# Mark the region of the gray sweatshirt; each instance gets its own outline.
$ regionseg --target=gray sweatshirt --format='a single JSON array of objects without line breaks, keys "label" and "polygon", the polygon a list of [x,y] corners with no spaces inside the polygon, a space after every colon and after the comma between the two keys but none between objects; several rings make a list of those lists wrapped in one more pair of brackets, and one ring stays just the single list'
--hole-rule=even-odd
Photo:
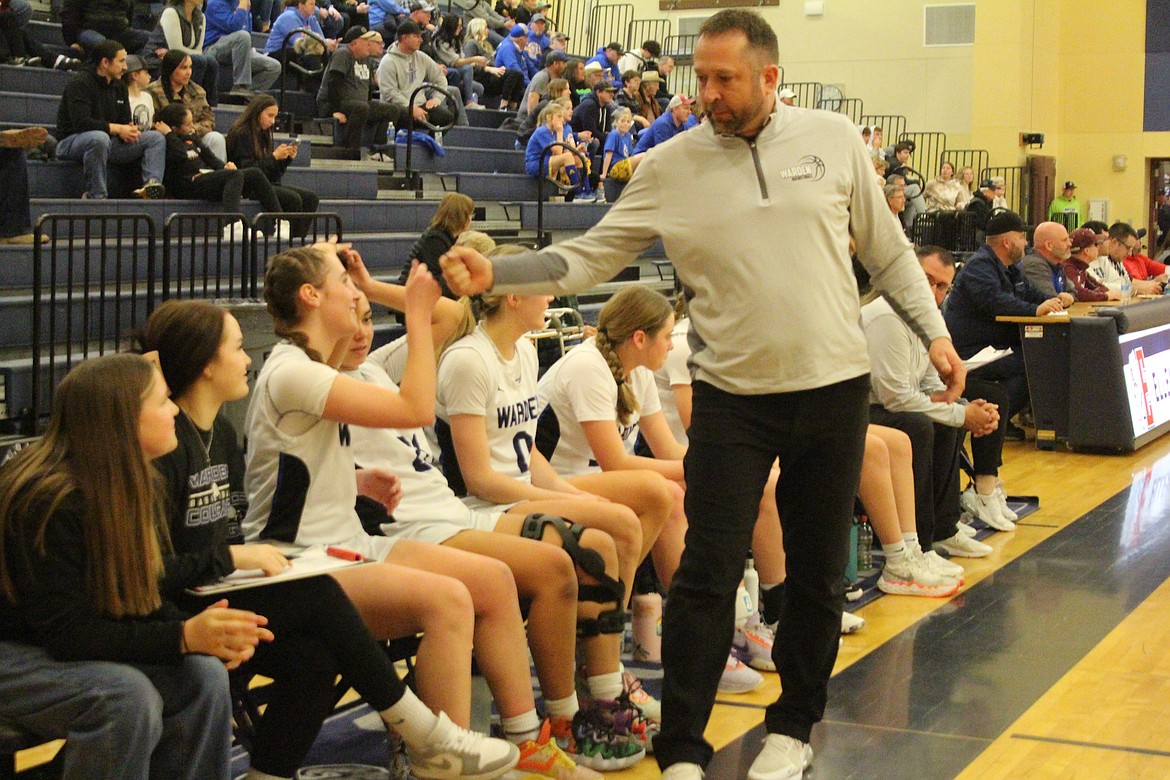
[{"label": "gray sweatshirt", "polygon": [[[424,82],[436,84],[445,89],[448,85],[446,77],[438,65],[427,55],[419,50],[409,56],[401,52],[396,42],[382,58],[377,71],[377,80],[381,100],[406,109],[411,92]],[[444,94],[435,90],[424,90],[415,97],[414,105],[421,105],[432,97],[444,98]]]},{"label": "gray sweatshirt", "polygon": [[949,334],[910,244],[887,207],[867,153],[854,126],[842,115],[779,105],[755,141],[717,135],[708,122],[653,149],[638,168],[620,198],[599,223],[583,235],[536,252],[493,259],[496,292],[567,294],[582,291],[613,276],[660,237],[682,283],[694,295],[689,306],[694,377],[728,392],[747,395],[808,390],[855,378],[869,372],[866,341],[861,329],[858,294],[849,253],[849,236],[854,235],[859,259],[882,291],[925,343]]}]

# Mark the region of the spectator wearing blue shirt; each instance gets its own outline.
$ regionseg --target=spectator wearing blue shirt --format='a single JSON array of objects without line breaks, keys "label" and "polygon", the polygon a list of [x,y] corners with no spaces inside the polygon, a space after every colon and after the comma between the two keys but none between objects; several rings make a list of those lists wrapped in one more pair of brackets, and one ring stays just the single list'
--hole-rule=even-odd
[{"label": "spectator wearing blue shirt", "polygon": [[645,153],[655,146],[664,142],[689,128],[687,122],[691,115],[691,106],[694,101],[684,95],[675,95],[667,105],[667,110],[660,116],[640,135],[635,150],[635,154]]},{"label": "spectator wearing blue shirt", "polygon": [[[286,36],[295,31],[312,32],[324,40],[326,51],[331,52],[336,49],[338,39],[327,39],[318,19],[316,0],[286,0],[286,9],[278,18],[271,29],[265,48],[266,53],[280,52],[283,46],[288,46],[281,56],[294,60],[304,71],[322,71],[324,52],[320,50],[320,42],[300,33],[293,35],[285,42]],[[317,92],[322,79],[320,73],[310,76],[297,72],[299,86],[306,91]]]},{"label": "spectator wearing blue shirt", "polygon": [[494,63],[497,67],[501,67],[518,72],[522,75],[525,87],[539,69],[538,61],[527,52],[528,40],[528,28],[522,24],[515,24],[510,31],[507,39],[497,49]]},{"label": "spectator wearing blue shirt", "polygon": [[537,13],[532,18],[529,24],[529,44],[533,44],[538,48],[542,55],[551,48],[551,39],[547,31],[548,27],[548,18],[542,13]]},{"label": "spectator wearing blue shirt", "polygon": [[409,14],[408,9],[393,0],[370,0],[368,9],[369,29],[380,32],[384,40],[395,40],[399,22]]},{"label": "spectator wearing blue shirt", "polygon": [[208,0],[204,9],[205,31],[203,54],[224,66],[224,71],[230,68],[232,75],[232,90],[237,93],[264,92],[274,84],[281,72],[281,64],[277,60],[263,55],[253,49],[251,36],[252,20],[249,0]]},{"label": "spectator wearing blue shirt", "polygon": [[622,85],[621,73],[617,64],[623,53],[622,45],[614,41],[604,47],[598,48],[594,56],[586,62],[586,67],[591,62],[597,62],[607,74],[607,79],[613,84],[620,89]]},{"label": "spectator wearing blue shirt", "polygon": [[[630,131],[633,124],[633,115],[629,108],[621,107],[614,112],[613,130],[606,137],[603,153],[603,158],[600,176],[601,181],[607,179],[612,171],[615,181],[627,181],[632,171],[629,160],[633,154],[633,137]],[[619,166],[624,160],[626,165]]]},{"label": "spectator wearing blue shirt", "polygon": [[532,134],[526,147],[526,172],[531,176],[546,176],[556,181],[563,168],[567,173],[570,180],[580,175],[577,156],[563,147],[555,147],[546,159],[547,163],[543,172],[540,164],[542,153],[549,145],[563,139],[565,116],[565,108],[557,102],[550,102],[541,112],[538,118],[540,124]]}]

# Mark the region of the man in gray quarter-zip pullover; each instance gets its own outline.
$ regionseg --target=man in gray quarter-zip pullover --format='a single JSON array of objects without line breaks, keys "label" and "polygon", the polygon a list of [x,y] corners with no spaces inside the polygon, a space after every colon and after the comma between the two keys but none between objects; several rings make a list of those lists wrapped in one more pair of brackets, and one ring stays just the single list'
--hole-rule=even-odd
[{"label": "man in gray quarter-zip pullover", "polygon": [[608,279],[660,237],[689,298],[694,403],[686,465],[688,529],[682,561],[672,585],[663,624],[664,718],[654,748],[665,778],[697,778],[713,754],[703,735],[733,634],[735,595],[770,466],[779,457],[781,472],[777,494],[787,553],[787,595],[773,649],[784,693],[767,710],[765,747],[748,774],[749,780],[800,778],[812,725],[822,717],[837,650],[850,523],[867,425],[868,358],[849,252],[850,234],[874,283],[921,337],[947,386],[945,401],[956,401],[966,376],[913,250],[888,209],[857,131],[845,116],[777,105],[778,60],[776,35],[755,12],[725,9],[705,21],[694,52],[694,68],[709,121],[652,149],[605,218],[584,235],[536,252],[489,260],[458,246],[442,258],[450,287],[466,295],[484,290],[520,293],[581,291]]}]

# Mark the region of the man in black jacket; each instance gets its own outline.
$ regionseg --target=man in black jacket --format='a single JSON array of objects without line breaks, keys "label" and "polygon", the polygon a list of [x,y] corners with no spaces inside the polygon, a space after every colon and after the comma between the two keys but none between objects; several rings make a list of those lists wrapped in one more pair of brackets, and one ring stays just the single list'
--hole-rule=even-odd
[{"label": "man in black jacket", "polygon": [[139,53],[147,43],[149,32],[133,28],[130,21],[133,11],[133,0],[65,0],[62,12],[62,34],[67,44],[79,44],[88,51],[97,43],[106,39],[113,39],[123,44],[129,52]]},{"label": "man in black jacket", "polygon": [[57,158],[82,162],[84,167],[85,192],[82,197],[101,200],[107,197],[107,168],[110,163],[123,164],[140,161],[144,185],[133,192],[136,197],[159,198],[165,193],[161,181],[165,172],[166,146],[163,135],[155,130],[140,131],[132,120],[127,88],[121,77],[126,68],[126,49],[118,41],[105,39],[92,46],[89,66],[76,73],[64,87],[57,120]]},{"label": "man in black jacket", "polygon": [[615,86],[607,82],[602,82],[595,86],[592,93],[585,96],[572,114],[571,123],[573,129],[583,140],[592,143],[595,139],[599,147],[603,147],[606,135],[611,128],[614,106]]},{"label": "man in black jacket", "polygon": [[997,188],[995,182],[990,179],[986,179],[981,182],[965,209],[974,215],[974,223],[977,231],[984,231],[993,208],[993,201],[995,197]]}]

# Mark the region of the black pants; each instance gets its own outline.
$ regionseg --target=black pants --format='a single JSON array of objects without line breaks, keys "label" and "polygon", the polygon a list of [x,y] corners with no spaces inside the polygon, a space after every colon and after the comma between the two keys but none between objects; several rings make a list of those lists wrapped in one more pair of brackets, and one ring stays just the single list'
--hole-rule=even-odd
[{"label": "black pants", "polygon": [[27,163],[25,149],[0,148],[0,181],[4,181],[5,197],[0,200],[0,237],[7,238],[31,232],[31,220]]},{"label": "black pants", "polygon": [[183,199],[198,199],[210,201],[222,201],[224,210],[230,212],[239,211],[243,195],[261,202],[263,212],[282,212],[281,205],[269,180],[259,168],[248,168],[240,170],[218,170],[203,174],[190,181],[180,180],[176,185],[174,194]]},{"label": "black pants", "polygon": [[704,382],[695,382],[690,446],[685,459],[687,532],[685,549],[668,598],[663,625],[663,728],[654,745],[660,768],[684,761],[706,766],[714,751],[703,737],[734,633],[735,593],[742,576],[762,493],[774,460],[780,458],[781,475],[776,490],[787,560],[786,597],[773,652],[784,692],[766,711],[766,730],[808,741],[811,728],[823,715],[829,678],[837,655],[850,524],[864,448],[869,375],[808,391],[752,396],[732,395]]},{"label": "black pants", "polygon": [[347,149],[358,150],[363,146],[363,133],[367,124],[373,124],[373,143],[380,144],[385,143],[389,123],[399,124],[403,113],[401,108],[382,101],[343,101],[337,109],[346,116],[347,120],[343,127],[343,144]]},{"label": "black pants", "polygon": [[968,400],[982,399],[999,406],[1001,417],[1000,424],[994,432],[985,436],[971,438],[971,448],[974,470],[977,475],[998,475],[998,469],[1002,462],[1002,454],[1005,436],[1005,429],[1008,418],[1007,411],[1008,400],[1004,386],[997,382],[974,378],[969,375],[962,396]]},{"label": "black pants", "polygon": [[[300,766],[311,747],[325,718],[332,714],[335,703],[335,678],[340,673],[375,711],[385,710],[400,700],[406,689],[382,647],[374,640],[358,612],[334,578],[322,576],[234,591],[228,597],[231,607],[251,611],[269,618],[268,627],[277,638],[271,643],[261,643],[247,669],[272,678],[269,703],[258,725],[250,763],[262,772],[290,778]],[[183,606],[196,612],[221,598],[216,596],[190,600]]]},{"label": "black pants", "polygon": [[910,438],[912,449],[912,467],[914,472],[916,528],[921,548],[925,551],[930,551],[935,540],[948,539],[956,533],[961,510],[959,499],[960,450],[964,440],[965,429],[932,422],[925,414],[914,412],[891,412],[878,405],[870,406],[870,422],[902,431]]},{"label": "black pants", "polygon": [[996,382],[1000,384],[1006,398],[1006,403],[1000,406],[1001,424],[1005,425],[1010,418],[1028,406],[1030,399],[1024,360],[1021,349],[1018,345],[1012,354],[970,372],[968,379]]},{"label": "black pants", "polygon": [[[281,212],[316,212],[319,204],[319,198],[316,193],[309,190],[288,185],[273,185],[274,192],[279,202]],[[306,235],[312,226],[312,218],[301,218],[290,220],[292,235],[300,237]]]}]

